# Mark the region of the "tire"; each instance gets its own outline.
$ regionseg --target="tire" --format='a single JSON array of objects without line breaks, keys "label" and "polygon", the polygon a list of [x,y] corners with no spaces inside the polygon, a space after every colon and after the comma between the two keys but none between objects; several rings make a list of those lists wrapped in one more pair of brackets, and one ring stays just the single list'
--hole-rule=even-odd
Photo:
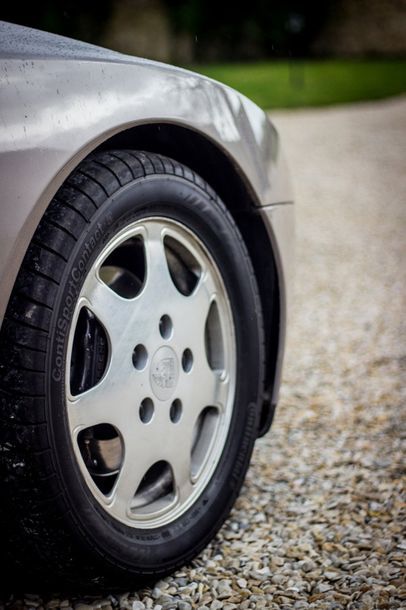
[{"label": "tire", "polygon": [[228,211],[210,187],[188,168],[170,159],[151,153],[118,150],[94,154],[80,164],[53,199],[34,235],[15,284],[1,332],[1,402],[2,420],[3,520],[8,533],[8,551],[12,566],[39,583],[103,587],[159,578],[185,564],[211,540],[225,520],[242,485],[258,429],[259,412],[258,399],[263,383],[264,358],[262,316],[255,276],[244,243]]}]

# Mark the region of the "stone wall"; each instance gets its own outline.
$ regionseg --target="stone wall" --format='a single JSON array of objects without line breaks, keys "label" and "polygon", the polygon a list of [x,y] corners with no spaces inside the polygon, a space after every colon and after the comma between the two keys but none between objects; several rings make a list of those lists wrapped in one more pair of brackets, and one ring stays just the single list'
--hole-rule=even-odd
[{"label": "stone wall", "polygon": [[406,0],[338,0],[335,4],[325,25],[312,45],[313,52],[318,55],[358,57],[365,56],[406,56]]},{"label": "stone wall", "polygon": [[111,17],[105,27],[105,33],[100,43],[105,46],[121,52],[141,57],[167,62],[174,62],[187,63],[193,61],[192,44],[192,37],[185,33],[175,35],[171,30],[171,24],[164,3],[160,0],[116,0],[113,4],[113,9]]},{"label": "stone wall", "polygon": [[[331,0],[326,22],[316,36],[309,49],[311,53],[317,56],[341,56],[354,57],[377,56],[406,56],[406,0]],[[174,32],[165,0],[113,0],[111,15],[104,28],[104,36],[98,42],[105,46],[122,52],[167,62],[186,64],[193,62],[196,58],[196,37],[190,32]],[[206,60],[221,55],[221,49],[214,46],[205,50]],[[243,37],[235,50],[237,58],[247,42]],[[272,2],[269,9],[272,13]]]}]

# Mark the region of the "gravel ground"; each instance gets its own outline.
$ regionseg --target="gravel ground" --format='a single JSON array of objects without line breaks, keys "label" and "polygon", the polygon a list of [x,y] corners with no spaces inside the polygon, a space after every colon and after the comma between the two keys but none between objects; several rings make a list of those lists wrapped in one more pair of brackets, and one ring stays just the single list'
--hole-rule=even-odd
[{"label": "gravel ground", "polygon": [[406,608],[405,561],[406,542],[401,530],[405,523],[404,491],[405,403],[406,388],[401,376],[406,364],[405,320],[406,254],[406,98],[337,108],[275,113],[274,120],[281,133],[293,176],[297,199],[297,236],[296,301],[292,313],[281,402],[271,434],[258,442],[245,487],[229,520],[211,546],[189,567],[160,582],[152,589],[99,598],[42,599],[36,595],[18,596],[7,604],[17,608],[100,608],[205,610],[264,608],[275,609],[339,609]]}]

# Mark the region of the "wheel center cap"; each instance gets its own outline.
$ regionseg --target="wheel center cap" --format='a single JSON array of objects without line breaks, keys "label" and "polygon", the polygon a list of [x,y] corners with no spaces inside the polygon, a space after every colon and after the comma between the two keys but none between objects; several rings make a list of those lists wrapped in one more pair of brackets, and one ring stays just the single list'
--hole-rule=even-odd
[{"label": "wheel center cap", "polygon": [[179,375],[179,366],[178,359],[173,349],[167,346],[163,346],[156,351],[152,359],[150,369],[150,381],[152,389],[156,397],[161,400],[166,400],[171,397],[176,387]]}]

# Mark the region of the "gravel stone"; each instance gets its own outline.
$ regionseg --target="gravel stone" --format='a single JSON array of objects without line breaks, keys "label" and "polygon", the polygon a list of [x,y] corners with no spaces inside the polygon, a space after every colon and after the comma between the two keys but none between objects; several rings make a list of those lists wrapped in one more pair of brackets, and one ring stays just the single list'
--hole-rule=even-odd
[{"label": "gravel stone", "polygon": [[304,560],[300,562],[299,561],[299,566],[302,571],[305,572],[311,572],[316,568],[316,564],[313,561],[309,560]]},{"label": "gravel stone", "polygon": [[152,591],[151,595],[153,599],[158,599],[162,594],[162,592],[160,588],[158,587],[154,587]]},{"label": "gravel stone", "polygon": [[272,116],[279,131],[294,182],[296,197],[297,245],[295,299],[290,314],[281,399],[270,434],[257,442],[246,483],[229,519],[215,539],[191,565],[143,590],[98,597],[27,594],[0,600],[0,609],[14,610],[72,608],[76,610],[170,610],[260,610],[340,610],[405,609],[406,588],[404,479],[406,379],[406,170],[406,96],[390,100],[331,108],[276,112]]}]

